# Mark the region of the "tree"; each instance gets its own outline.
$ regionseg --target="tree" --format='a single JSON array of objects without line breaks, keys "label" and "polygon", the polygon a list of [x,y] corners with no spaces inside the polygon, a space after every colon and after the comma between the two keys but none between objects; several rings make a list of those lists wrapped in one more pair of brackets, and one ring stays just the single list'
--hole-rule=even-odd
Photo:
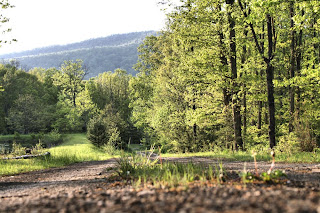
[{"label": "tree", "polygon": [[236,57],[237,55],[236,44],[235,25],[235,21],[233,17],[232,16],[232,10],[234,7],[234,0],[227,0],[225,4],[228,4],[227,11],[227,13],[229,25],[230,54],[230,63],[232,84],[232,91],[233,89],[232,95],[233,113],[234,125],[235,145],[236,149],[241,148],[239,149],[243,149],[243,142],[241,132],[241,124],[240,103],[239,97],[238,95],[239,91],[239,87],[237,83],[238,78],[237,63]]},{"label": "tree", "polygon": [[30,95],[20,95],[16,101],[15,99],[14,105],[9,111],[7,119],[8,124],[13,132],[18,132],[22,134],[26,134],[43,131],[46,125],[47,120],[45,114],[44,108],[40,102],[34,97]]},{"label": "tree", "polygon": [[130,102],[129,93],[130,95],[129,83],[132,76],[127,74],[125,70],[117,69],[113,72],[108,72],[102,73],[98,76],[89,80],[86,86],[91,99],[98,109],[98,115],[94,116],[90,121],[90,129],[88,129],[88,137],[91,133],[92,129],[98,128],[95,123],[97,123],[97,125],[102,122],[106,130],[108,138],[105,142],[120,148],[125,148],[124,144],[131,143],[140,143],[140,132],[134,127],[130,118],[132,113],[132,108],[129,106]]},{"label": "tree", "polygon": [[64,61],[64,62],[61,66],[59,74],[54,77],[58,78],[56,80],[56,85],[57,85],[62,89],[62,93],[66,99],[69,99],[72,103],[73,107],[76,107],[76,100],[79,93],[84,90],[84,87],[83,80],[86,74],[86,71],[83,65],[83,64],[82,60],[76,60],[76,62],[70,60],[68,61]]},{"label": "tree", "polygon": [[[15,67],[10,64],[0,65],[0,84],[3,84],[4,91],[0,93],[0,114],[1,118],[0,125],[0,132],[7,133],[9,129],[7,125],[7,118],[9,115],[9,110],[15,107],[15,102],[22,96],[30,96],[37,100],[41,100],[45,94],[44,85],[38,81],[37,77]],[[48,104],[40,101],[42,106],[47,108]]]},{"label": "tree", "polygon": [[[276,129],[275,114],[274,88],[273,80],[274,78],[274,71],[273,60],[275,55],[275,51],[277,38],[273,15],[274,14],[270,13],[275,11],[275,9],[267,6],[264,13],[258,15],[265,15],[265,19],[267,26],[267,33],[268,49],[267,56],[264,55],[263,48],[258,40],[258,38],[253,23],[250,21],[254,15],[257,16],[257,14],[248,14],[249,8],[245,8],[241,0],[238,1],[238,2],[241,9],[245,18],[249,20],[248,24],[250,27],[252,35],[254,39],[255,44],[258,51],[261,56],[266,64],[266,74],[267,90],[269,117],[269,144],[272,149],[276,144],[276,140],[275,136],[276,134],[275,127]],[[276,5],[276,3],[272,4],[265,4],[268,5]]]}]

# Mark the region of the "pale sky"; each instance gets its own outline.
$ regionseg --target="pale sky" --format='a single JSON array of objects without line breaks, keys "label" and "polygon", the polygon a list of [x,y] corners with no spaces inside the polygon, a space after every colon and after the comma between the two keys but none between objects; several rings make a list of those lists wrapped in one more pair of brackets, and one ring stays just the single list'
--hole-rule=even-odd
[{"label": "pale sky", "polygon": [[12,28],[11,33],[0,34],[0,40],[5,40],[16,39],[19,41],[12,44],[4,44],[0,49],[0,54],[32,49],[34,48],[59,44],[63,44],[76,42],[92,38],[108,36],[108,35],[132,32],[154,30],[162,30],[165,24],[165,14],[157,4],[158,0],[9,0],[10,3],[16,7],[4,10],[0,10],[2,14],[11,20],[0,28],[0,32],[7,28]]}]

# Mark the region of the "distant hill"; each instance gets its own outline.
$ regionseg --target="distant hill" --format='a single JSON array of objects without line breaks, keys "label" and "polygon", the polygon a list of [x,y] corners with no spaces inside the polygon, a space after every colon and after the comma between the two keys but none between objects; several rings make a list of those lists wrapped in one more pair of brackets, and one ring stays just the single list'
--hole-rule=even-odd
[{"label": "distant hill", "polygon": [[64,45],[59,45],[40,48],[22,52],[3,55],[0,55],[0,59],[6,60],[15,59],[20,62],[21,67],[29,69],[36,67],[49,68],[54,67],[59,68],[64,60],[71,60],[82,59],[85,65],[88,69],[89,73],[86,77],[87,79],[96,76],[100,73],[107,71],[113,71],[118,68],[123,69],[135,76],[136,72],[132,67],[138,61],[138,54],[137,49],[146,36],[154,35],[157,33],[153,31],[146,31],[144,32],[138,32],[123,34],[112,35],[107,37],[92,39],[80,42]]}]

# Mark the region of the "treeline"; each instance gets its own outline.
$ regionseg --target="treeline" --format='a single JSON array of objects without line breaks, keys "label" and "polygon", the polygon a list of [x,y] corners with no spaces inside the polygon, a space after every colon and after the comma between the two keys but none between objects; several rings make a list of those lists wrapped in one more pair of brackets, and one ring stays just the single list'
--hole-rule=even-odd
[{"label": "treeline", "polygon": [[[77,132],[85,132],[91,119],[95,120],[98,115],[110,118],[108,125],[112,125],[113,131],[120,134],[121,132],[122,141],[128,138],[127,134],[136,135],[129,138],[134,142],[139,143],[136,130],[130,122],[128,118],[131,113],[129,106],[129,98],[128,85],[132,75],[127,75],[125,71],[119,69],[114,72],[106,72],[88,81],[83,80],[86,74],[86,71],[81,60],[75,61],[65,61],[59,69],[51,68],[52,69],[36,68],[28,72],[17,68],[16,64],[0,64],[0,85],[2,85],[2,90],[0,93],[0,134],[12,134],[17,133],[21,134],[58,132],[62,133]],[[120,143],[120,140],[116,138],[115,141]]]},{"label": "treeline", "polygon": [[133,94],[131,106],[133,107],[133,119],[139,129],[143,130],[145,137],[167,145],[173,151],[197,151],[211,147],[231,147],[235,149],[263,149],[269,147],[285,151],[295,150],[310,151],[319,146],[320,138],[320,110],[319,106],[320,76],[319,72],[320,50],[319,30],[320,16],[318,12],[320,5],[319,1],[247,0],[185,0],[168,15],[167,30],[157,37],[148,37],[140,48],[141,55],[137,68],[140,72],[137,78],[132,80]]}]

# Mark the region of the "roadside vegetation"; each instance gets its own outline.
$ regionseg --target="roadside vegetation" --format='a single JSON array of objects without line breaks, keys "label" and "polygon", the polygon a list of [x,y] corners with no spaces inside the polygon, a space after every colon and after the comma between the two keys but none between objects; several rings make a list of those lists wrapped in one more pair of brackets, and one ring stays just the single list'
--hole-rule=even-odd
[{"label": "roadside vegetation", "polygon": [[[75,163],[86,161],[104,160],[112,158],[117,158],[118,164],[117,170],[120,177],[127,179],[134,179],[136,184],[152,180],[163,184],[167,178],[173,176],[174,179],[169,181],[168,185],[174,185],[181,178],[188,183],[194,180],[218,180],[217,178],[221,172],[217,170],[223,168],[223,161],[235,161],[250,162],[254,161],[252,152],[224,150],[209,151],[209,152],[165,154],[160,152],[160,149],[149,149],[139,144],[131,144],[126,149],[121,151],[107,145],[97,147],[91,144],[84,134],[68,134],[63,137],[63,143],[55,147],[49,148],[43,148],[43,144],[39,143],[32,147],[32,154],[42,154],[46,152],[50,152],[49,156],[40,157],[28,159],[15,159],[5,160],[2,158],[9,158],[26,154],[26,149],[27,148],[15,143],[12,151],[8,154],[2,153],[0,161],[0,176],[12,175],[20,173],[57,167],[61,167]],[[275,155],[276,162],[299,163],[319,163],[320,159],[319,152],[298,152],[293,154],[287,153],[279,153]],[[164,158],[169,157],[178,157],[182,158],[194,156],[210,158],[221,161],[221,165],[216,165],[209,168],[192,164],[179,164],[165,163]],[[260,153],[255,154],[256,161],[266,161],[271,163],[272,159],[269,152],[265,151]],[[148,153],[157,155],[157,160],[148,157]],[[164,168],[169,169],[172,174],[166,173]],[[145,157],[137,153],[147,153]]]},{"label": "roadside vegetation", "polygon": [[279,184],[286,183],[288,177],[284,171],[274,169],[276,163],[273,150],[271,154],[272,161],[270,163],[270,168],[266,171],[258,172],[258,165],[255,152],[251,157],[255,163],[255,172],[246,171],[246,167],[244,163],[243,171],[228,171],[224,169],[222,160],[220,163],[212,164],[193,162],[187,162],[187,163],[163,161],[161,154],[155,158],[153,155],[153,149],[149,152],[144,152],[144,154],[130,154],[122,152],[121,157],[117,159],[117,167],[113,169],[115,170],[114,176],[122,179],[136,188],[144,187],[145,188],[153,187],[158,188],[169,188],[182,187],[185,189],[194,186],[213,186],[230,184],[245,185],[249,183],[270,184]]},{"label": "roadside vegetation", "polygon": [[[36,151],[36,153],[45,153],[46,151],[50,152],[50,156],[39,157],[35,158],[27,159],[18,159],[6,160],[0,159],[0,176],[7,175],[11,175],[20,173],[25,172],[64,166],[74,163],[86,161],[101,160],[105,160],[116,156],[117,152],[111,152],[115,155],[107,154],[110,153],[110,149],[105,150],[102,148],[97,148],[92,145],[86,138],[84,134],[70,134],[64,137],[65,142],[60,145],[59,146],[47,149],[41,148],[36,145],[32,151]],[[7,155],[1,155],[1,157],[11,157],[17,155],[25,154],[25,148],[21,146],[17,145],[11,154]]]}]

